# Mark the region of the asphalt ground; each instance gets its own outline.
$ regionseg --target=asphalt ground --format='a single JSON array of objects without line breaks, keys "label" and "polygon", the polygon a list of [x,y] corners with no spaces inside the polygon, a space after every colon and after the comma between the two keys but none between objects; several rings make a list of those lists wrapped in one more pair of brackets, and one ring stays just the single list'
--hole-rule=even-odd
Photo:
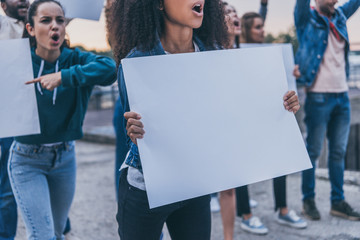
[{"label": "asphalt ground", "polygon": [[[67,240],[111,240],[119,239],[117,232],[117,223],[115,217],[117,209],[114,185],[114,158],[115,146],[108,144],[101,144],[78,141],[76,145],[77,163],[77,184],[75,197],[70,214],[72,229],[71,233],[67,236]],[[280,225],[274,220],[272,184],[271,180],[251,185],[249,189],[251,198],[258,202],[258,206],[253,210],[253,214],[260,217],[263,222],[269,229],[269,233],[264,236],[255,235],[244,232],[240,227],[241,218],[236,218],[234,239],[246,239],[263,240],[267,239],[288,240],[337,240],[360,239],[360,222],[354,222],[334,217],[329,215],[330,205],[329,199],[330,185],[326,177],[326,170],[319,168],[316,189],[317,194],[316,201],[322,217],[321,221],[308,221],[308,227],[302,230],[294,229]],[[287,198],[289,207],[299,213],[302,207],[300,189],[300,174],[295,174],[287,177]],[[360,210],[360,188],[356,181],[360,176],[360,172],[346,172],[346,179],[353,179],[345,185],[346,198],[354,208]],[[212,213],[212,240],[223,240],[221,217],[220,213]],[[25,229],[20,217],[19,222],[17,240],[25,240]],[[165,229],[165,240],[171,239]]]},{"label": "asphalt ground", "polygon": [[[115,136],[112,124],[113,112],[112,108],[98,111],[88,111],[84,123],[85,141],[78,141],[76,145],[77,165],[77,184],[76,191],[70,214],[72,230],[67,236],[67,240],[111,240],[119,239],[117,232],[117,223],[115,217],[117,209],[114,184],[115,146]],[[269,234],[262,236],[245,233],[240,227],[241,219],[236,217],[234,239],[265,240],[265,239],[288,240],[360,240],[360,222],[354,222],[334,217],[329,214],[330,206],[330,185],[328,178],[327,169],[317,169],[316,200],[322,219],[318,221],[307,220],[308,227],[302,230],[294,229],[279,225],[275,220],[273,193],[271,180],[262,182],[249,186],[250,197],[258,202],[258,206],[252,210],[253,214],[259,217],[269,229]],[[348,171],[345,174],[345,195],[348,202],[360,212],[360,172]],[[302,207],[300,185],[301,175],[297,173],[287,177],[287,205],[300,214]],[[223,240],[221,216],[218,212],[212,214],[212,240]],[[25,229],[20,216],[16,240],[26,240]],[[164,240],[170,240],[165,225],[164,230],[165,235]]]}]

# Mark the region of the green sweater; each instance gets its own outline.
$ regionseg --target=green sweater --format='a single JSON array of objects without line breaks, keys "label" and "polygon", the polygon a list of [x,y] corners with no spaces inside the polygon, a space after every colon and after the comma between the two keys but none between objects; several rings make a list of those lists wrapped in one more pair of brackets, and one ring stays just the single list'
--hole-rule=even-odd
[{"label": "green sweater", "polygon": [[[112,59],[87,52],[82,52],[77,49],[72,50],[64,47],[58,59],[58,71],[61,71],[62,84],[57,89],[55,105],[53,102],[53,91],[49,91],[41,88],[42,95],[34,83],[34,90],[36,94],[40,122],[41,134],[16,137],[15,140],[22,143],[31,144],[42,144],[69,141],[79,139],[83,137],[82,128],[83,122],[89,99],[94,85],[99,85],[104,86],[111,85],[116,79],[116,69],[114,61]],[[38,76],[42,59],[35,54],[35,49],[32,49],[32,58],[34,78]],[[55,72],[56,62],[50,63],[45,61],[42,76],[48,74]]]}]

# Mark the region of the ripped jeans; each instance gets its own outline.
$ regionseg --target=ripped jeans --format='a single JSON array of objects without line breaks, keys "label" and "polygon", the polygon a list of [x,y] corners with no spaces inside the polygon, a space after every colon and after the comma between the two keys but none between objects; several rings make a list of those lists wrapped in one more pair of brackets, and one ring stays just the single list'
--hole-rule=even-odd
[{"label": "ripped jeans", "polygon": [[10,180],[16,200],[26,227],[27,235],[27,240],[64,240],[63,232],[75,191],[76,169],[74,142],[66,142],[51,146],[24,144],[14,141],[10,151],[9,163],[8,167]]}]

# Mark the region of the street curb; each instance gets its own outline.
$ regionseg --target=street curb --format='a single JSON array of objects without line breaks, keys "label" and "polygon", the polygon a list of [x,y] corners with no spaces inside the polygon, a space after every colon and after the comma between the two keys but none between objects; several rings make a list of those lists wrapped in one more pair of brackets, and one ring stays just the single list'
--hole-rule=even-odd
[{"label": "street curb", "polygon": [[115,145],[116,143],[116,138],[112,136],[104,135],[95,134],[87,132],[88,133],[84,133],[84,135],[82,139],[81,140],[94,143],[107,144]]},{"label": "street curb", "polygon": [[[351,185],[360,186],[360,172],[358,171],[353,171],[345,170],[344,175],[344,184],[347,185]],[[316,178],[323,180],[329,181],[328,169],[326,168],[319,168],[317,169],[316,170]]]}]

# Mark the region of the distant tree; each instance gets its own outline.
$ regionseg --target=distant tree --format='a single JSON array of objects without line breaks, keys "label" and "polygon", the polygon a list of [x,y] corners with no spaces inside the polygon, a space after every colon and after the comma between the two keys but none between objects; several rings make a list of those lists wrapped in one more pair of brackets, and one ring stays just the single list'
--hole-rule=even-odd
[{"label": "distant tree", "polygon": [[275,38],[271,33],[266,35],[265,40],[266,43],[290,43],[292,44],[294,53],[297,51],[299,44],[297,39],[295,26],[292,26],[287,32],[283,33],[279,33],[277,37],[276,35]]},{"label": "distant tree", "polygon": [[267,43],[273,43],[275,41],[275,37],[270,33],[268,33],[265,37],[264,42]]}]

